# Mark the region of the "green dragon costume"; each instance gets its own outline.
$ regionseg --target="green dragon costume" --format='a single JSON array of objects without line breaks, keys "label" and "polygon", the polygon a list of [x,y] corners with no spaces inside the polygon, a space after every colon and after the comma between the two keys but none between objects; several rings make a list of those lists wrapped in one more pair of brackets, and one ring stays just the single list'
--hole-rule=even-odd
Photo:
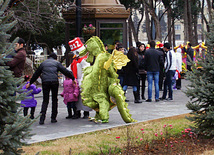
[{"label": "green dragon costume", "polygon": [[94,63],[93,65],[85,68],[84,71],[84,75],[81,87],[82,87],[82,92],[81,94],[84,105],[96,110],[95,121],[101,120],[103,123],[107,123],[109,118],[109,112],[113,107],[117,106],[118,109],[123,119],[126,123],[137,122],[131,116],[127,107],[129,105],[125,101],[124,91],[123,90],[119,83],[118,75],[116,72],[117,69],[120,69],[127,64],[130,60],[122,52],[114,50],[112,54],[108,53],[105,49],[103,43],[97,36],[92,36],[85,44],[86,49],[80,52],[79,56],[83,56],[88,54],[86,61],[90,63]]}]

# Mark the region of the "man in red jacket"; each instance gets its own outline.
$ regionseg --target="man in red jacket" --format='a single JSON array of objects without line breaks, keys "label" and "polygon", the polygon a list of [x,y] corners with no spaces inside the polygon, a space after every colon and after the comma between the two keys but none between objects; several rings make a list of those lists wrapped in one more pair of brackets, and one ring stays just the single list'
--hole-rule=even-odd
[{"label": "man in red jacket", "polygon": [[25,41],[21,38],[19,38],[18,42],[16,44],[15,51],[16,53],[12,60],[7,63],[7,64],[10,68],[11,72],[12,70],[14,75],[16,77],[21,77],[23,72],[26,58],[26,50],[24,48]]}]

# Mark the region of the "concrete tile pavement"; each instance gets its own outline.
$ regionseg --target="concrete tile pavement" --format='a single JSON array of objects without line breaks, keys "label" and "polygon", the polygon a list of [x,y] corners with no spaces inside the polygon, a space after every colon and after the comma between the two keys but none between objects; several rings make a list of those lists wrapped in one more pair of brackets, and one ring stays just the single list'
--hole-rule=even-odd
[{"label": "concrete tile pavement", "polygon": [[[51,123],[51,102],[49,104],[48,110],[46,116],[45,125],[39,125],[39,119],[32,125],[32,129],[31,133],[36,134],[30,138],[32,139],[27,140],[28,144],[50,140],[75,135],[86,133],[109,128],[127,125],[122,119],[116,107],[109,112],[110,120],[109,118],[109,123],[103,124],[96,124],[85,119],[64,119],[67,115],[67,110],[66,106],[63,102],[63,98],[59,95],[58,98],[58,114],[57,118],[58,122],[56,123]],[[133,95],[132,88],[128,89],[127,97],[130,101],[128,107],[133,118],[139,122],[166,117],[173,116],[191,112],[186,108],[186,104],[189,100],[183,92],[186,88],[188,81],[182,78],[182,90],[174,90],[173,95],[174,101],[165,101],[155,102],[154,97],[154,87],[153,90],[153,102],[144,102],[140,104],[135,104]],[[36,108],[35,116],[38,116],[41,108],[42,98],[42,93],[35,95],[37,100],[38,104]],[[90,111],[90,117],[94,117],[95,113],[94,111]],[[60,85],[59,94],[61,93],[63,89]],[[147,98],[147,87],[145,97]],[[162,90],[160,93],[160,98],[162,95]],[[50,100],[51,101],[51,97]]]}]

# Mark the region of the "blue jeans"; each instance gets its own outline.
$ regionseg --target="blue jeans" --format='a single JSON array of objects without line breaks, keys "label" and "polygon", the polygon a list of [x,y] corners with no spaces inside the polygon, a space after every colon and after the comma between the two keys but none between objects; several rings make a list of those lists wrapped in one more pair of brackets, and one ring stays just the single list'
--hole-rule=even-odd
[{"label": "blue jeans", "polygon": [[167,95],[167,88],[169,91],[168,97],[171,99],[173,99],[173,95],[172,84],[172,79],[175,73],[175,70],[169,70],[166,74],[166,78],[164,82],[164,87],[163,94],[162,98],[165,99]]},{"label": "blue jeans", "polygon": [[152,89],[153,77],[154,79],[155,93],[155,99],[159,99],[159,72],[149,72],[148,70],[147,74],[148,86],[148,99],[152,99]]},{"label": "blue jeans", "polygon": [[[133,90],[133,92],[136,92],[137,90],[137,86],[132,86]],[[123,88],[124,91],[126,91],[128,87],[127,85],[124,85]]]}]

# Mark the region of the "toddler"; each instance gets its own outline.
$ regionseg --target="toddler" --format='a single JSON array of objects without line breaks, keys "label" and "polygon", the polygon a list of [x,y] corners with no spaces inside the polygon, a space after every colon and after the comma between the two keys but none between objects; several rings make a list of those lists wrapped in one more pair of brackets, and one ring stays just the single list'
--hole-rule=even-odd
[{"label": "toddler", "polygon": [[[67,106],[68,116],[67,115],[66,119],[76,119],[78,118],[77,114],[76,105],[76,101],[78,101],[79,92],[79,88],[78,83],[76,84],[73,83],[72,79],[70,79],[67,77],[66,77],[63,83],[63,88],[64,86],[63,92],[61,94],[62,97],[64,97],[64,102]],[[72,110],[73,108],[74,115],[72,115]]]},{"label": "toddler", "polygon": [[25,75],[24,77],[24,81],[27,82],[22,88],[23,89],[28,91],[24,91],[27,92],[31,90],[33,91],[31,93],[26,96],[28,97],[32,97],[28,99],[26,99],[21,101],[21,105],[22,103],[21,107],[24,107],[23,112],[24,116],[27,116],[28,112],[28,109],[31,108],[31,110],[30,114],[31,114],[30,118],[33,119],[34,119],[34,117],[35,107],[37,106],[37,102],[34,97],[34,94],[37,94],[41,92],[41,88],[36,88],[36,86],[34,84],[30,85],[30,87],[26,89],[26,85],[30,82],[31,77],[29,75]]}]

